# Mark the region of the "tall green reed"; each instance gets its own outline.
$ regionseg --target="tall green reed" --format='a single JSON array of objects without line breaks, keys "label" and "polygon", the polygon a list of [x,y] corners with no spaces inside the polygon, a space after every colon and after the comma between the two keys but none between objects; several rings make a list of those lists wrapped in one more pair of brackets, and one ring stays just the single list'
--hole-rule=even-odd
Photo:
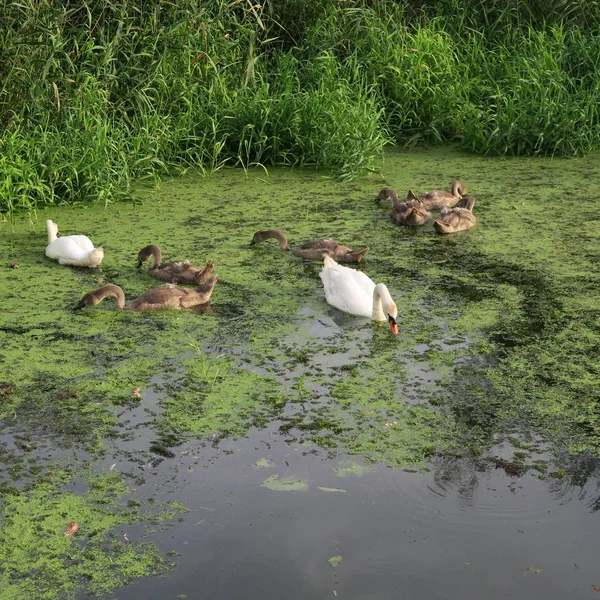
[{"label": "tall green reed", "polygon": [[90,0],[84,4],[4,0],[0,9],[0,212],[83,199],[107,202],[126,192],[136,178],[189,169],[209,171],[225,166],[309,165],[327,169],[346,179],[372,167],[387,142],[412,143],[419,141],[457,141],[473,151],[512,154],[579,154],[600,146],[598,109],[600,46],[598,2],[590,3],[553,1],[545,10],[538,1],[525,4],[510,0],[457,0],[425,6],[416,1],[319,0],[309,4],[293,0],[273,0],[265,3],[186,0],[176,3]]}]

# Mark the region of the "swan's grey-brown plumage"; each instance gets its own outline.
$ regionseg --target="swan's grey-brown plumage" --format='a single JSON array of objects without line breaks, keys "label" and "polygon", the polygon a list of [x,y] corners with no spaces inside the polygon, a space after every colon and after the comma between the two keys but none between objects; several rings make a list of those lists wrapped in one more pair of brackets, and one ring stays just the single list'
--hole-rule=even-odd
[{"label": "swan's grey-brown plumage", "polygon": [[173,284],[166,284],[148,291],[126,305],[124,292],[118,285],[108,284],[96,290],[86,293],[74,309],[79,309],[97,304],[109,297],[115,298],[115,309],[120,310],[133,310],[137,311],[191,308],[208,302],[218,280],[218,275],[214,275],[197,288],[183,288]]},{"label": "swan's grey-brown plumage", "polygon": [[420,200],[416,199],[417,200],[411,200],[401,203],[395,202],[392,208],[391,215],[392,219],[401,224],[409,226],[421,226],[431,218],[431,213],[426,210],[423,204]]},{"label": "swan's grey-brown plumage", "polygon": [[400,224],[410,226],[421,226],[431,218],[431,214],[426,209],[424,203],[413,194],[411,199],[399,203],[397,193],[393,188],[383,188],[379,193],[377,200],[391,200],[392,207],[391,210],[391,218]]},{"label": "swan's grey-brown plumage", "polygon": [[189,260],[161,263],[162,255],[160,248],[155,245],[148,245],[140,250],[138,254],[138,269],[148,258],[153,257],[148,269],[148,274],[155,279],[172,283],[186,283],[199,285],[203,283],[209,278],[214,266],[212,261],[208,261],[203,268],[195,267]]},{"label": "swan's grey-brown plumage", "polygon": [[378,201],[391,199],[393,203],[398,201],[398,196],[396,190],[392,188],[384,188],[380,190],[380,191],[376,200]]},{"label": "swan's grey-brown plumage", "polygon": [[289,248],[287,239],[284,233],[278,230],[262,230],[255,233],[250,244],[253,245],[272,238],[279,241],[281,250],[290,251],[297,256],[307,259],[318,260],[322,260],[324,255],[329,256],[339,262],[360,262],[369,249],[368,247],[358,251],[355,251],[348,247],[342,245],[332,239],[317,239],[307,242],[299,248],[293,250]]},{"label": "swan's grey-brown plumage", "polygon": [[419,199],[426,210],[436,210],[448,207],[454,207],[467,191],[463,183],[456,179],[452,184],[450,193],[444,190],[433,190],[425,193],[417,197],[411,189],[408,190],[407,196],[407,200]]},{"label": "swan's grey-brown plumage", "polygon": [[476,218],[472,211],[475,202],[475,198],[471,196],[461,200],[461,206],[450,208],[442,209],[440,218],[434,222],[434,227],[437,232],[443,234],[447,234],[469,229],[476,224]]}]

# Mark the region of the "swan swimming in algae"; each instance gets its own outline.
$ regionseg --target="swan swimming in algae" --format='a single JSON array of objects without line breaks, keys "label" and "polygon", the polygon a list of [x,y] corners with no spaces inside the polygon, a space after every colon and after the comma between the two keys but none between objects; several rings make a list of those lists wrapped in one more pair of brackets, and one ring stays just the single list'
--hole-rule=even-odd
[{"label": "swan swimming in algae", "polygon": [[323,255],[324,264],[320,277],[323,283],[326,301],[331,305],[346,313],[367,317],[375,321],[388,321],[391,330],[394,335],[398,335],[397,316],[397,307],[384,283],[375,284],[369,277],[360,271],[340,265],[328,255]]},{"label": "swan swimming in algae", "polygon": [[69,265],[87,267],[96,267],[102,261],[104,254],[104,249],[100,246],[96,248],[88,237],[83,235],[73,235],[58,237],[58,225],[49,219],[46,222],[48,237],[48,244],[44,252],[49,258],[57,260],[62,265]]},{"label": "swan swimming in algae", "polygon": [[115,310],[133,310],[137,311],[191,308],[208,302],[218,280],[218,275],[214,275],[196,288],[183,288],[173,284],[166,284],[148,291],[126,305],[124,292],[120,286],[109,284],[85,294],[73,310],[77,310],[98,304],[108,297],[115,297]]},{"label": "swan swimming in algae", "polygon": [[162,255],[160,248],[155,245],[148,245],[140,250],[138,254],[138,260],[137,267],[141,267],[143,262],[152,256],[152,260],[147,271],[150,276],[156,279],[172,283],[186,283],[199,285],[205,282],[213,271],[213,265],[212,261],[208,261],[203,268],[195,267],[189,260],[161,263]]},{"label": "swan swimming in algae", "polygon": [[341,262],[360,262],[364,256],[369,251],[368,247],[358,251],[355,251],[348,247],[340,244],[336,241],[332,239],[316,239],[308,241],[299,248],[293,250],[289,248],[287,238],[283,232],[279,230],[262,230],[255,233],[250,245],[256,244],[268,239],[274,238],[279,241],[281,250],[290,251],[297,256],[307,259],[320,260],[326,254]]}]

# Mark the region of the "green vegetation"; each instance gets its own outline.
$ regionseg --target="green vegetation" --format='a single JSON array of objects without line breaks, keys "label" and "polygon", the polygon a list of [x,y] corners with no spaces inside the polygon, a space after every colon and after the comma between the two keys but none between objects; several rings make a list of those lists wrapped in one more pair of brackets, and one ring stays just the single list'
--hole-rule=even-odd
[{"label": "green vegetation", "polygon": [[[597,156],[568,159],[478,157],[449,148],[387,152],[385,184],[422,191],[460,177],[477,197],[478,226],[461,235],[437,236],[430,224],[416,230],[396,227],[373,199],[385,182],[373,174],[348,183],[294,169],[219,170],[212,178],[178,178],[156,189],[135,188],[135,201],[111,206],[81,204],[40,209],[34,214],[13,212],[0,226],[0,276],[5,284],[0,291],[0,420],[8,443],[0,446],[1,486],[0,562],[8,564],[1,583],[14,597],[27,598],[29,576],[39,589],[70,599],[83,590],[101,592],[164,566],[156,549],[121,544],[121,524],[156,518],[147,508],[155,480],[147,468],[128,491],[113,470],[99,480],[108,503],[98,507],[93,485],[82,490],[79,472],[104,471],[114,461],[179,469],[186,453],[195,454],[198,445],[238,438],[286,440],[292,451],[342,458],[331,477],[361,477],[370,467],[364,461],[408,469],[451,468],[462,460],[517,476],[530,470],[540,477],[582,483],[581,457],[600,455],[598,348],[600,344],[597,205],[595,179]],[[254,231],[267,227],[285,229],[293,246],[315,237],[331,236],[343,243],[372,250],[358,267],[375,280],[386,282],[398,303],[400,336],[392,336],[387,326],[339,313],[326,305],[318,275],[322,264],[281,252],[273,241],[249,247]],[[136,269],[137,250],[152,241],[161,247],[165,260],[191,258],[197,265],[211,258],[220,277],[209,306],[196,311],[116,312],[112,301],[74,313],[70,309],[84,293],[108,282],[120,284],[130,299],[159,283]],[[44,256],[46,218],[56,219],[65,234],[86,232],[107,250],[99,269],[64,268]],[[266,489],[343,493],[331,480],[315,482],[304,470],[270,471],[281,464],[259,457],[247,466]],[[77,487],[65,476],[49,483],[46,474],[53,462],[76,474]],[[81,526],[72,539],[62,535],[73,519]],[[568,220],[550,214],[559,201]],[[39,541],[28,522],[44,524]],[[38,579],[32,578],[32,565],[43,565]],[[178,489],[172,489],[174,501],[183,499]],[[103,569],[111,560],[122,569]],[[75,542],[85,539],[88,555]]]},{"label": "green vegetation", "polygon": [[[162,508],[146,515],[134,505],[120,506],[118,499],[130,492],[119,472],[101,475],[87,474],[87,493],[80,495],[64,490],[64,486],[73,480],[74,476],[64,471],[49,472],[36,484],[23,492],[13,491],[3,495],[0,538],[0,599],[5,600],[16,598],[27,600],[39,599],[50,600],[76,596],[84,590],[96,594],[105,594],[139,577],[164,573],[169,565],[159,555],[156,548],[115,534],[114,527],[129,525],[151,517],[156,520],[170,518],[179,510]],[[73,521],[78,527],[73,534],[67,533]]]},{"label": "green vegetation", "polygon": [[80,200],[110,201],[127,192],[135,178],[185,170],[211,171],[226,166],[316,165],[348,179],[371,167],[387,142],[455,141],[476,153],[580,155],[600,145],[599,93],[600,89],[600,7],[588,2],[493,0],[454,0],[429,6],[415,0],[368,2],[361,0],[274,0],[265,3],[185,0],[176,3],[91,0],[82,4],[4,0],[0,6],[0,213]]},{"label": "green vegetation", "polygon": [[[274,423],[288,437],[396,466],[424,465],[440,454],[484,453],[491,441],[510,434],[515,439],[531,428],[562,450],[598,449],[597,380],[594,349],[598,341],[593,253],[596,242],[593,178],[587,176],[596,159],[564,160],[482,158],[446,150],[389,153],[385,168],[394,171],[390,184],[424,190],[427,182],[460,176],[478,196],[479,225],[468,235],[437,237],[429,226],[413,231],[391,227],[384,210],[370,201],[381,184],[370,177],[348,184],[292,170],[271,169],[268,181],[260,169],[246,173],[224,169],[208,180],[178,179],[156,191],[137,190],[138,203],[123,202],[109,210],[83,205],[60,208],[59,223],[74,223],[107,249],[105,260],[97,270],[61,268],[43,256],[45,219],[59,210],[39,211],[34,222],[14,214],[1,228],[7,241],[2,267],[11,290],[2,299],[4,322],[0,329],[1,355],[6,391],[0,388],[0,414],[6,425],[23,428],[22,447],[39,447],[38,434],[49,428],[56,447],[83,447],[97,456],[104,456],[111,441],[127,434],[120,415],[142,404],[154,402],[152,453],[171,458],[185,440],[243,436],[251,428]],[[351,319],[337,327],[327,314],[318,277],[319,262],[302,261],[277,250],[274,242],[248,247],[254,231],[270,225],[287,231],[292,245],[315,236],[332,236],[347,244],[372,247],[362,268],[375,280],[386,281],[399,301],[401,335],[394,339],[385,328]],[[156,284],[134,267],[137,250],[151,241],[160,245],[167,260],[180,257],[214,261],[221,279],[207,311],[142,313],[114,312],[111,301],[73,315],[69,310],[84,293],[109,281],[121,285],[130,299]],[[581,216],[575,223],[548,222],[547,213],[559,189],[567,191],[563,201]],[[573,247],[589,249],[573,254]],[[520,196],[511,196],[516,184]]]}]

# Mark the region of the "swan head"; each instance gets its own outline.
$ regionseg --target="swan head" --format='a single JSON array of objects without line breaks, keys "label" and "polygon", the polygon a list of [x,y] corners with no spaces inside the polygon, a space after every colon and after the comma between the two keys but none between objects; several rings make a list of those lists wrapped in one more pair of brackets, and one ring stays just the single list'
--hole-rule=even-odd
[{"label": "swan head", "polygon": [[398,312],[397,307],[394,301],[390,297],[386,302],[382,302],[384,311],[387,318],[390,329],[393,335],[398,335],[399,329],[397,324],[397,320]]},{"label": "swan head", "polygon": [[160,257],[158,261],[159,263],[162,258],[160,250],[156,245],[148,245],[140,250],[138,254],[137,267],[140,268],[145,261],[151,256],[158,256]]},{"label": "swan head", "polygon": [[398,311],[397,306],[392,298],[386,285],[382,283],[378,283],[375,287],[373,294],[373,312],[372,319],[378,321],[383,321],[387,320],[391,331],[394,335],[398,335],[399,332],[397,322]]},{"label": "swan head", "polygon": [[112,284],[108,284],[100,288],[87,293],[81,299],[73,308],[74,312],[86,307],[93,306],[99,303],[107,297],[114,297],[116,301],[115,308],[119,310],[123,309],[125,304],[125,297],[122,289],[118,286]]},{"label": "swan head", "polygon": [[392,201],[392,204],[395,204],[398,200],[398,196],[396,190],[392,188],[384,188],[380,190],[376,201],[388,200],[388,199]]},{"label": "swan head", "polygon": [[254,235],[252,240],[249,245],[255,245],[264,241],[268,239],[277,239],[280,243],[280,250],[290,250],[288,245],[287,238],[283,232],[279,230],[265,230],[257,231]]}]

